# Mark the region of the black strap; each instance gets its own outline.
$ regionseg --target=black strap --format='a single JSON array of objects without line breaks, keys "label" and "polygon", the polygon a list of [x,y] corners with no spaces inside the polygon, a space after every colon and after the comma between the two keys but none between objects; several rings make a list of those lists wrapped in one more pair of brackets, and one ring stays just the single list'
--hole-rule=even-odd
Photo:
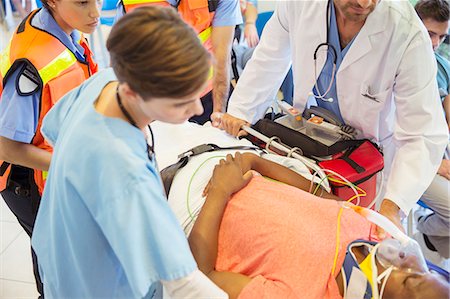
[{"label": "black strap", "polygon": [[0,167],[0,176],[3,176],[5,173],[10,164],[10,163],[3,161],[3,162]]},{"label": "black strap", "polygon": [[235,51],[232,47],[231,52],[231,65],[234,77],[234,78],[236,82],[237,83],[239,79],[239,74],[237,66],[237,56]]},{"label": "black strap", "polygon": [[[358,144],[351,147],[347,149],[341,157],[338,158],[341,159],[348,163],[358,174],[363,173],[365,170],[365,168],[361,166],[352,159],[349,157],[358,147],[358,146],[362,144],[363,143],[358,143]],[[361,141],[365,142],[365,140],[363,140]]]},{"label": "black strap", "polygon": [[209,12],[215,12],[217,9],[219,2],[219,0],[208,0],[208,6]]},{"label": "black strap", "polygon": [[199,155],[203,153],[210,152],[228,150],[260,150],[260,148],[253,146],[240,146],[224,147],[220,147],[214,144],[202,144],[182,153],[178,156],[179,160],[175,163],[165,168],[160,172],[166,194],[168,196],[174,178],[178,171],[186,165],[191,157]]},{"label": "black strap", "polygon": [[344,160],[346,162],[359,174],[364,172],[365,170],[365,168],[364,168],[355,162],[355,161],[348,157],[348,155],[343,155],[343,156],[338,159],[340,159]]},{"label": "black strap", "polygon": [[[219,0],[208,0],[208,8],[209,12],[215,12],[217,9],[219,2]],[[177,0],[174,6],[173,4],[172,7],[173,7],[178,10],[178,8],[180,4],[181,0]]]}]

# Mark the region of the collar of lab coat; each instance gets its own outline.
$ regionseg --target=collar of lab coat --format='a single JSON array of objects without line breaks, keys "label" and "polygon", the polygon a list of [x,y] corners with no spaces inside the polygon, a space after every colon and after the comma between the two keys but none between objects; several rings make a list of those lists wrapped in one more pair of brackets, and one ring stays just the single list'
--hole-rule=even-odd
[{"label": "collar of lab coat", "polygon": [[383,20],[388,12],[386,2],[384,1],[380,1],[375,9],[367,18],[365,23],[356,37],[354,42],[351,46],[348,52],[345,56],[339,68],[338,72],[342,71],[350,65],[368,53],[372,50],[372,46],[370,36],[380,33],[384,31],[387,23]]}]

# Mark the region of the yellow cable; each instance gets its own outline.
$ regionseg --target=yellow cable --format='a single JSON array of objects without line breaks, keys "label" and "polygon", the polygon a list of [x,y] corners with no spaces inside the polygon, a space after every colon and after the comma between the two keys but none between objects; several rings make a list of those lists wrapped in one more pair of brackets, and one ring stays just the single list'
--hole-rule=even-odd
[{"label": "yellow cable", "polygon": [[334,278],[334,274],[336,267],[339,252],[340,244],[340,226],[341,222],[340,221],[343,210],[343,208],[341,207],[338,214],[337,221],[337,227],[336,240],[336,244],[334,260],[332,270],[332,275]]},{"label": "yellow cable", "polygon": [[332,178],[328,179],[333,182],[339,183],[342,184],[346,186],[353,186],[356,190],[362,192],[358,194],[356,194],[347,200],[347,202],[350,202],[354,200],[355,198],[367,196],[367,192],[361,188],[356,185],[353,184],[349,182],[346,182]]},{"label": "yellow cable", "polygon": [[365,191],[356,185],[355,185],[350,182],[346,182],[336,179],[332,178],[328,179],[333,182],[339,183],[344,185],[349,186],[351,185],[352,186],[359,191],[364,192],[365,192]]}]

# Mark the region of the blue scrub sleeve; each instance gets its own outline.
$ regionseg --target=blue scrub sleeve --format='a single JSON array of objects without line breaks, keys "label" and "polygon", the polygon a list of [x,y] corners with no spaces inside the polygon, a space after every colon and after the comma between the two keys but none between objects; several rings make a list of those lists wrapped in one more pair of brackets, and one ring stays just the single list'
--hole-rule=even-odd
[{"label": "blue scrub sleeve", "polygon": [[161,280],[171,281],[185,277],[197,269],[196,263],[191,253],[185,236],[177,220],[170,209],[166,199],[163,194],[162,185],[157,173],[153,172],[148,178],[124,186],[123,198],[114,197],[106,207],[98,214],[97,221],[120,262],[135,294],[145,294],[152,283]]},{"label": "blue scrub sleeve", "polygon": [[30,95],[21,95],[17,89],[17,83],[18,77],[25,65],[26,64],[22,64],[10,75],[6,82],[2,93],[0,96],[0,136],[16,141],[26,143],[30,143],[34,136],[37,128],[39,115],[39,107],[41,94],[41,90],[38,90]]}]

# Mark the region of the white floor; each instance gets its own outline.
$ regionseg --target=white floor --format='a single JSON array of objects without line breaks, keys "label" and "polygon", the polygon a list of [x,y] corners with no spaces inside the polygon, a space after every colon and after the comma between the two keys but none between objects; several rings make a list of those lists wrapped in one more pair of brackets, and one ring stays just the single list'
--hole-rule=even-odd
[{"label": "white floor", "polygon": [[34,278],[32,270],[32,265],[30,249],[30,239],[19,224],[14,216],[6,205],[0,196],[0,298],[4,299],[33,298],[37,298],[38,294],[36,290]]}]

